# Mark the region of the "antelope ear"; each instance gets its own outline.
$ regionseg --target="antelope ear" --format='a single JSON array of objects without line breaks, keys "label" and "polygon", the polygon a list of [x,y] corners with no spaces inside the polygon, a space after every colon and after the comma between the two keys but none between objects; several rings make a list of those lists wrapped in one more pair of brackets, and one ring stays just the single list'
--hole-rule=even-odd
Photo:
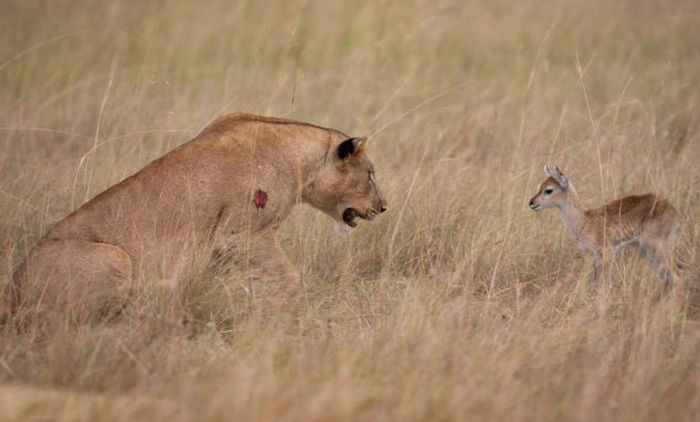
[{"label": "antelope ear", "polygon": [[337,155],[339,159],[344,161],[349,158],[358,151],[364,145],[366,141],[366,137],[362,137],[358,138],[350,138],[340,143],[337,148]]},{"label": "antelope ear", "polygon": [[561,171],[558,167],[555,167],[555,170],[552,176],[563,189],[567,189],[569,186],[569,182],[567,178]]}]

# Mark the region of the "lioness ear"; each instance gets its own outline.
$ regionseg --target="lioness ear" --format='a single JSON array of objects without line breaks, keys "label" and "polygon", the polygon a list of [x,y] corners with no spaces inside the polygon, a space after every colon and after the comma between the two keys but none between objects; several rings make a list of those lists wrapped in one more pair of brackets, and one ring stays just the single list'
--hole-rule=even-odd
[{"label": "lioness ear", "polygon": [[365,137],[360,138],[350,138],[340,143],[337,149],[337,155],[340,160],[345,160],[349,158],[359,150],[366,141]]}]

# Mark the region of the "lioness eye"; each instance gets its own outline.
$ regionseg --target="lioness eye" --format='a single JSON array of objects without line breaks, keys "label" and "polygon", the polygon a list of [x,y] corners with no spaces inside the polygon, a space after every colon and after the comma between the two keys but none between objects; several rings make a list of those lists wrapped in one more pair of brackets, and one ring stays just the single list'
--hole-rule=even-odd
[{"label": "lioness eye", "polygon": [[553,189],[551,188],[547,188],[549,189],[545,189],[544,192],[547,195],[549,195],[553,193]]}]

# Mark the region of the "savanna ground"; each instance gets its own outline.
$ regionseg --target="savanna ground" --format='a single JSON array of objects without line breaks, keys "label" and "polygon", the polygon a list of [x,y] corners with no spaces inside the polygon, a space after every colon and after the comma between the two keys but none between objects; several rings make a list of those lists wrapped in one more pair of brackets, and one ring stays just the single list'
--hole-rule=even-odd
[{"label": "savanna ground", "polygon": [[[700,413],[700,232],[700,4],[696,1],[454,1],[118,2],[5,0],[0,2],[0,226],[3,244],[2,283],[49,226],[101,191],[197,133],[209,121],[224,112],[241,111],[300,119],[371,137],[369,152],[390,205],[389,212],[339,238],[318,212],[301,206],[282,228],[283,245],[304,275],[301,305],[270,314],[259,309],[254,285],[226,269],[204,272],[195,267],[174,286],[148,285],[133,305],[154,318],[125,317],[123,323],[59,324],[49,333],[0,329],[0,420],[129,420],[151,418],[175,420],[375,420],[475,419],[480,420],[691,420]],[[534,215],[525,206],[541,178],[545,161],[565,168],[587,205],[595,205],[620,195],[653,191],[664,193],[684,214],[685,227],[678,248],[685,262],[686,291],[667,297],[645,263],[625,253],[599,290],[589,285],[591,263],[579,256],[554,211]]]}]

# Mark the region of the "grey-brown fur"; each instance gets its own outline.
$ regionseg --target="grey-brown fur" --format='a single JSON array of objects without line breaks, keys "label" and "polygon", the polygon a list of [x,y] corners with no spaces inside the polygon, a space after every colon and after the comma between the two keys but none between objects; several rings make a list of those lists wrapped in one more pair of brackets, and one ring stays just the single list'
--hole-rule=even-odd
[{"label": "grey-brown fur", "polygon": [[594,280],[600,280],[604,275],[606,266],[623,247],[636,247],[641,256],[647,259],[656,273],[669,287],[677,277],[673,260],[672,243],[680,225],[680,214],[668,201],[655,194],[647,194],[623,197],[597,208],[584,209],[579,200],[574,188],[566,176],[557,168],[552,170],[545,166],[546,179],[541,183],[539,191],[530,201],[530,208],[537,211],[553,207],[558,208],[564,225],[581,250],[593,257],[595,271]]}]

